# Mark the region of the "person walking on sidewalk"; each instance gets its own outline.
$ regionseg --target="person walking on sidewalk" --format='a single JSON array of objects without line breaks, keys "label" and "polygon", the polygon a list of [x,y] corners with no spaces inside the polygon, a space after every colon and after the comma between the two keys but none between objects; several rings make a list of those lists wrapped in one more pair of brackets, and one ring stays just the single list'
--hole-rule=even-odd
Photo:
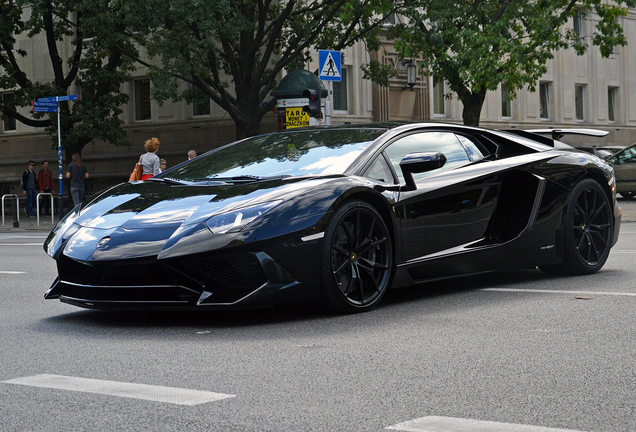
[{"label": "person walking on sidewalk", "polygon": [[33,209],[37,195],[37,176],[34,170],[35,164],[34,160],[29,160],[27,168],[23,173],[21,181],[23,192],[27,199],[27,204],[24,210],[27,217],[34,218],[36,217],[35,211]]},{"label": "person walking on sidewalk", "polygon": [[143,154],[140,160],[140,164],[143,169],[143,174],[141,180],[146,180],[156,175],[161,173],[160,163],[160,159],[156,154],[160,146],[160,142],[157,138],[153,137],[145,142],[144,147],[147,153]]},{"label": "person walking on sidewalk", "polygon": [[89,176],[87,168],[82,162],[80,155],[77,153],[72,154],[72,161],[68,166],[66,175],[66,179],[70,179],[70,190],[73,201],[75,207],[80,204],[83,198],[85,187],[85,181]]},{"label": "person walking on sidewalk", "polygon": [[[48,161],[43,161],[42,166],[37,175],[37,179],[38,187],[40,193],[49,193],[54,194],[52,172],[48,169],[49,164]],[[46,216],[51,216],[51,201],[49,197],[45,196],[43,203],[43,209]]]}]

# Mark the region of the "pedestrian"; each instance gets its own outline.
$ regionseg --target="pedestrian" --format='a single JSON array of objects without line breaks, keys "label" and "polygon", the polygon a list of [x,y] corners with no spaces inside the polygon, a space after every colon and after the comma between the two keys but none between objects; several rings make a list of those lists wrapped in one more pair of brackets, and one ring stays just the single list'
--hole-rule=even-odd
[{"label": "pedestrian", "polygon": [[82,202],[85,188],[85,180],[89,178],[89,174],[87,168],[83,163],[79,154],[75,152],[72,156],[72,161],[68,166],[66,175],[66,179],[70,179],[70,190],[74,205],[75,207]]},{"label": "pedestrian", "polygon": [[28,161],[27,169],[23,173],[21,180],[21,186],[23,190],[23,194],[26,196],[27,202],[26,206],[24,210],[26,216],[30,218],[35,218],[36,216],[35,212],[33,209],[36,200],[37,194],[37,176],[34,170],[35,163],[32,159]]},{"label": "pedestrian", "polygon": [[160,159],[156,154],[160,146],[160,142],[157,138],[153,137],[144,143],[144,147],[147,153],[144,154],[140,159],[140,164],[143,169],[143,174],[141,180],[146,180],[156,175],[161,173],[160,163]]},{"label": "pedestrian", "polygon": [[187,154],[188,156],[188,160],[190,160],[198,156],[195,150],[189,150]]},{"label": "pedestrian", "polygon": [[[49,169],[49,164],[46,160],[42,162],[42,168],[38,171],[37,178],[37,182],[40,193],[49,193],[54,194],[52,173]],[[46,216],[51,216],[51,199],[45,195],[43,203],[43,209]]]},{"label": "pedestrian", "polygon": [[165,171],[167,168],[167,163],[165,159],[161,158],[160,161],[160,168],[161,172]]}]

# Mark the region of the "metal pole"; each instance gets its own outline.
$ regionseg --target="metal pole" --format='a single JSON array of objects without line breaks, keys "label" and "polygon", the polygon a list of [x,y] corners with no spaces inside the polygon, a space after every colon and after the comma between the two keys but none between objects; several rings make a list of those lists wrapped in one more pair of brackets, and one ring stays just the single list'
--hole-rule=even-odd
[{"label": "metal pole", "polygon": [[58,204],[59,212],[58,210],[60,220],[62,219],[64,211],[63,205],[62,192],[63,194],[62,159],[61,132],[61,124],[60,120],[61,114],[59,107],[59,101],[57,102],[58,108],[58,113],[57,111],[58,117],[57,121],[58,123],[58,161],[59,183],[59,200]]},{"label": "metal pole", "polygon": [[332,118],[333,96],[333,83],[332,81],[328,81],[328,97],[327,97],[325,109],[326,113],[326,125],[331,125],[332,123]]}]

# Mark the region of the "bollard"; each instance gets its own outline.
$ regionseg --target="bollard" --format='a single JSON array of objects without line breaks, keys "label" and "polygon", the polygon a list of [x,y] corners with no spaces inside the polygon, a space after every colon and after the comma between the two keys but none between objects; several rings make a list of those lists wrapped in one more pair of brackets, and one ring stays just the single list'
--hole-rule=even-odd
[{"label": "bollard", "polygon": [[19,227],[18,210],[18,197],[14,196],[12,200],[13,223],[13,228],[17,228]]}]

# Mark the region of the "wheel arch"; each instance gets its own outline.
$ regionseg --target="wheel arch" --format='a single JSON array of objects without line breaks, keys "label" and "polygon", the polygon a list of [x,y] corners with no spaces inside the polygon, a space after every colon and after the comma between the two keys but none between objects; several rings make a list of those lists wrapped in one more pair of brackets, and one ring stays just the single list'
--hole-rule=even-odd
[{"label": "wheel arch", "polygon": [[[397,228],[398,226],[395,219],[395,215],[391,213],[390,204],[386,202],[385,198],[367,190],[358,190],[341,197],[337,204],[339,205],[346,200],[361,200],[366,202],[372,206],[380,214],[391,236],[392,249],[394,258],[397,257],[396,243],[398,239],[399,233]],[[398,260],[394,259],[394,264],[395,266]]]},{"label": "wheel arch", "polygon": [[595,170],[588,170],[583,178],[578,181],[588,178],[595,180],[601,187],[607,196],[610,203],[614,203],[615,202],[611,187],[608,183],[607,178],[603,172]]}]

